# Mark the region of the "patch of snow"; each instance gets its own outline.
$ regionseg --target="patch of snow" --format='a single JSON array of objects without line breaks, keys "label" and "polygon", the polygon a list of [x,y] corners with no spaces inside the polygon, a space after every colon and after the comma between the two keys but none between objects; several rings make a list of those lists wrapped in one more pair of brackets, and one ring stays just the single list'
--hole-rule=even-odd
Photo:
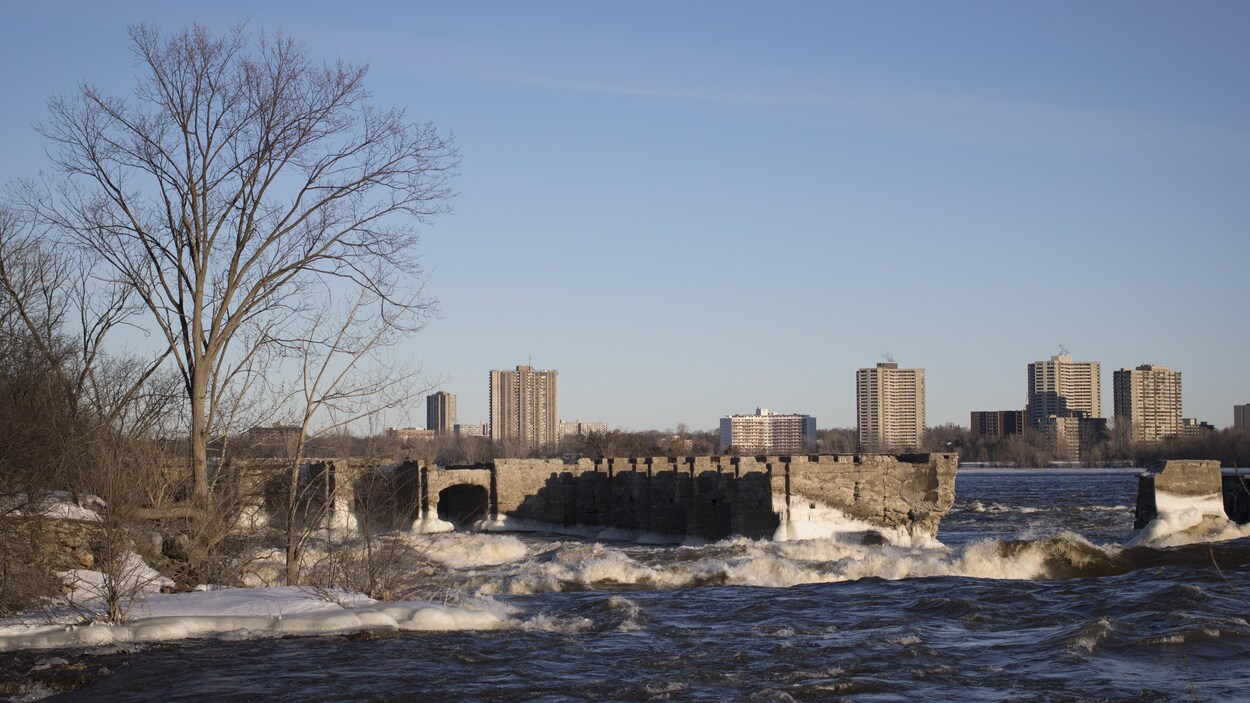
[{"label": "patch of snow", "polygon": [[210,637],[237,639],[291,635],[319,635],[371,630],[434,631],[498,629],[514,625],[509,610],[488,601],[452,606],[413,602],[379,603],[359,594],[342,591],[322,592],[326,596],[306,589],[285,587],[261,589],[220,589],[178,594],[151,594],[136,609],[134,618],[125,625],[90,624],[82,625],[0,621],[0,651],[110,645]]},{"label": "patch of snow", "polygon": [[[13,511],[14,516],[36,515],[54,519],[62,519],[95,522],[101,522],[101,517],[97,511],[87,506],[106,507],[104,501],[95,496],[84,496],[76,502],[69,492],[57,491],[48,494],[33,504],[24,505],[22,509]],[[27,502],[26,494],[1,499],[0,507],[10,510]]]},{"label": "patch of snow", "polygon": [[109,586],[118,591],[130,593],[140,596],[159,592],[162,587],[172,587],[175,583],[151,567],[138,555],[132,552],[126,554],[116,573],[117,583],[113,585],[109,584],[104,572],[81,569],[66,571],[59,574],[71,591],[68,597],[71,602],[87,608],[95,608],[104,598]]}]

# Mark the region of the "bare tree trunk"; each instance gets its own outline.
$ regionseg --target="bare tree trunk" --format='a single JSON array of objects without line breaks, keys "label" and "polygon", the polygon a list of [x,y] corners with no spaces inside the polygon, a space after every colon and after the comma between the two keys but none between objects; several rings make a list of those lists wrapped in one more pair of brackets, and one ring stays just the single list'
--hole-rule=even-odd
[{"label": "bare tree trunk", "polygon": [[190,395],[190,406],[191,421],[189,437],[191,470],[193,481],[193,496],[196,502],[206,507],[209,497],[208,457],[207,446],[208,440],[207,431],[205,379],[198,378],[204,374],[197,372],[192,378],[192,387]]}]

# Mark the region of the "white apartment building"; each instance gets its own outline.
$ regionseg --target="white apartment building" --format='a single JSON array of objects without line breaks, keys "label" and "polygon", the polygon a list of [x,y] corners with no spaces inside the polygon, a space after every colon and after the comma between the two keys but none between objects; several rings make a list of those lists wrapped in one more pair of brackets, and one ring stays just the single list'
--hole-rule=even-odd
[{"label": "white apartment building", "polygon": [[816,440],[816,420],[814,416],[795,414],[777,414],[763,408],[757,408],[756,413],[748,415],[738,414],[722,417],[720,421],[720,449],[727,452],[732,446],[745,455],[787,455],[804,453],[814,448]]}]

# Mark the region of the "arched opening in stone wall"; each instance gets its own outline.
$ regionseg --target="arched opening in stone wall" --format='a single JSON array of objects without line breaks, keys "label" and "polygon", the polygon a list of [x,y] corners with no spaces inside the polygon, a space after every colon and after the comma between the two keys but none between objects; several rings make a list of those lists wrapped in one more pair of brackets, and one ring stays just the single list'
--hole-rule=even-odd
[{"label": "arched opening in stone wall", "polygon": [[471,484],[458,484],[440,491],[438,495],[438,519],[454,524],[458,528],[467,528],[477,521],[487,517],[489,510],[489,492],[485,487]]}]

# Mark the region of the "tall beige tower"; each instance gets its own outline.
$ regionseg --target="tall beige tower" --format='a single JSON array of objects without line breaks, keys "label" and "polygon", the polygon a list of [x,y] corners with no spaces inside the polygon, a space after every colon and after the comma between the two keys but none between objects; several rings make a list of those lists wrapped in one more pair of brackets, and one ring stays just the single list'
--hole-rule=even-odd
[{"label": "tall beige tower", "polygon": [[453,433],[453,428],[457,424],[456,415],[456,395],[443,391],[426,396],[427,404],[427,419],[426,428],[433,431],[438,435],[449,435]]},{"label": "tall beige tower", "polygon": [[901,451],[921,448],[925,427],[925,392],[924,369],[899,369],[897,362],[878,363],[875,368],[861,368],[856,373],[858,443],[860,451],[871,452]]},{"label": "tall beige tower", "polygon": [[1131,428],[1131,441],[1155,443],[1167,437],[1179,435],[1182,430],[1182,389],[1181,374],[1162,365],[1140,365],[1135,369],[1123,369],[1113,372],[1113,400],[1116,425],[1127,423]]},{"label": "tall beige tower", "polygon": [[517,440],[525,450],[554,445],[558,441],[557,382],[557,370],[536,370],[529,366],[517,366],[515,371],[495,370],[490,371],[490,436],[493,441]]},{"label": "tall beige tower", "polygon": [[1040,361],[1028,364],[1028,397],[1026,413],[1029,426],[1034,429],[1045,429],[1051,416],[1062,418],[1074,417],[1101,418],[1100,362],[1075,362],[1069,354],[1051,356],[1050,361]]}]

